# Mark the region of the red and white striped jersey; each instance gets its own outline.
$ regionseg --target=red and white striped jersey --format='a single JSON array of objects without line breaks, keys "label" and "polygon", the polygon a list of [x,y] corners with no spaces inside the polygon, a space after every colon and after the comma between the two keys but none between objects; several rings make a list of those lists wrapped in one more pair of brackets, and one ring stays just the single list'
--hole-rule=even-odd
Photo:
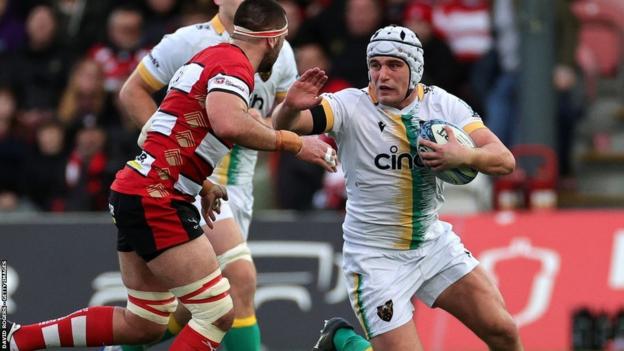
[{"label": "red and white striped jersey", "polygon": [[116,178],[111,187],[115,191],[122,193],[160,198],[169,197],[190,200],[200,192],[203,180],[212,173],[214,168],[222,157],[227,154],[232,146],[231,141],[220,139],[214,132],[206,115],[205,102],[207,94],[213,91],[220,91],[235,94],[249,104],[249,98],[254,82],[254,69],[242,50],[232,44],[220,44],[201,51],[175,73],[169,84],[167,95],[152,118],[152,122],[141,154],[127,163],[125,167],[117,173]]}]

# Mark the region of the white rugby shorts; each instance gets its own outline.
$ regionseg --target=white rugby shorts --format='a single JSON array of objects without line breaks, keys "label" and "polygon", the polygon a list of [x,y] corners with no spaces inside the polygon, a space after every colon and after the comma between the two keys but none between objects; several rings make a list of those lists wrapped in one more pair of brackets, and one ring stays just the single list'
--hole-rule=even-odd
[{"label": "white rugby shorts", "polygon": [[[227,185],[228,201],[221,201],[221,213],[216,215],[216,221],[214,222],[229,218],[233,218],[239,226],[245,241],[248,239],[248,232],[253,210],[253,188],[252,183],[242,185]],[[201,213],[201,196],[198,195],[195,200],[194,205]],[[200,224],[205,227],[206,224],[202,214]]]},{"label": "white rugby shorts", "polygon": [[404,325],[413,317],[412,297],[416,297],[431,307],[437,298],[445,289],[475,268],[479,262],[466,250],[459,237],[450,229],[436,238],[415,250],[397,250],[374,248],[346,242],[343,247],[343,273],[346,279],[350,301],[353,309],[369,339]]}]

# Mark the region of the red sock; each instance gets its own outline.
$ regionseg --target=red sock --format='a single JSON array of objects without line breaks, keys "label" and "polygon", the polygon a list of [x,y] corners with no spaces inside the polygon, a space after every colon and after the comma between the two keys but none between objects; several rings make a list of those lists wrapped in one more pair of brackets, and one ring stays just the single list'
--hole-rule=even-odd
[{"label": "red sock", "polygon": [[207,338],[197,332],[191,328],[187,324],[177,336],[170,348],[170,350],[181,351],[197,351],[201,350],[212,351],[216,350],[219,345],[220,344]]},{"label": "red sock", "polygon": [[113,342],[113,313],[114,307],[108,306],[97,306],[83,309],[61,318],[40,323],[22,326],[14,335],[14,339],[20,351],[26,351],[57,347],[88,346],[96,346],[111,345]]}]

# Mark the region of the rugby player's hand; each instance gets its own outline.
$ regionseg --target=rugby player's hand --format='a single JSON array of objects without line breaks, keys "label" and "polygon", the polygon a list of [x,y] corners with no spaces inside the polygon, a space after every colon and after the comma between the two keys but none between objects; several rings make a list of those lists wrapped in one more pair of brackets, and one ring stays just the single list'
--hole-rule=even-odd
[{"label": "rugby player's hand", "polygon": [[304,72],[293,84],[288,91],[284,101],[284,106],[290,109],[300,111],[309,109],[320,104],[321,98],[319,95],[321,89],[327,81],[328,77],[324,71],[316,67]]},{"label": "rugby player's hand", "polygon": [[301,137],[302,143],[301,150],[296,155],[297,158],[304,161],[321,166],[326,170],[330,172],[336,172],[337,162],[338,162],[336,152],[330,145],[323,141],[317,136],[307,136]]},{"label": "rugby player's hand", "polygon": [[220,214],[221,199],[228,200],[227,192],[227,188],[220,184],[212,183],[212,185],[207,189],[206,193],[202,195],[201,199],[202,209],[202,214],[209,228],[213,229],[213,223],[216,219],[216,214]]},{"label": "rugby player's hand", "polygon": [[143,149],[143,145],[147,137],[148,132],[151,127],[153,120],[151,116],[143,126],[137,140],[137,144],[139,148]]},{"label": "rugby player's hand", "polygon": [[455,168],[466,165],[468,160],[472,155],[472,150],[464,145],[460,144],[455,135],[452,128],[446,126],[445,129],[448,135],[448,140],[446,144],[440,144],[427,140],[421,138],[420,143],[434,151],[426,152],[420,152],[420,156],[424,164],[437,172]]}]

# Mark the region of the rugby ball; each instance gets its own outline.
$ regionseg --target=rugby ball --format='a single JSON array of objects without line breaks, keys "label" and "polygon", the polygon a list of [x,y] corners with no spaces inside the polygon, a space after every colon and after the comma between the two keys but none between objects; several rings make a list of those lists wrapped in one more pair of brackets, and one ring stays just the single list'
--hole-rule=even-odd
[{"label": "rugby ball", "polygon": [[[469,147],[474,148],[475,144],[468,134],[463,131],[462,129],[451,123],[443,120],[436,119],[427,121],[421,124],[418,139],[418,153],[432,151],[429,147],[420,144],[421,139],[432,141],[438,144],[445,144],[448,140],[448,136],[444,127],[450,125],[458,142],[463,145]],[[469,167],[460,167],[456,168],[434,173],[437,177],[443,181],[451,184],[460,185],[469,183],[477,176],[478,171]]]}]

